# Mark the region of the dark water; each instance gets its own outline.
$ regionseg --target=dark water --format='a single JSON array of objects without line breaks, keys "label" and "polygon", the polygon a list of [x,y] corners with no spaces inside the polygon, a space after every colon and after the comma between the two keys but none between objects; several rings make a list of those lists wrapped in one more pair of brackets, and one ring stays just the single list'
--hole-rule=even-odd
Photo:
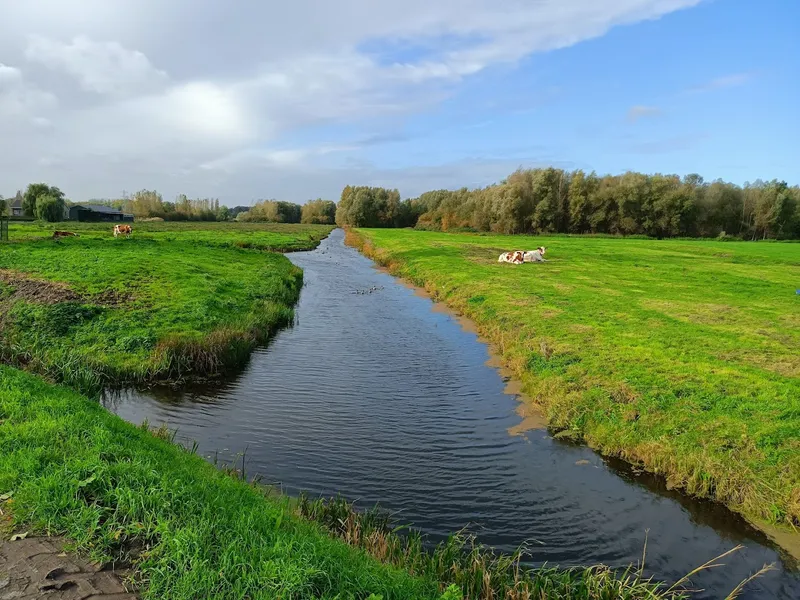
[{"label": "dark water", "polygon": [[[775,562],[777,570],[750,585],[742,598],[800,598],[800,577],[762,535],[722,508],[666,491],[654,478],[636,476],[585,448],[557,442],[540,429],[521,436],[509,436],[508,429],[518,424],[517,398],[503,393],[505,383],[497,371],[487,366],[488,349],[446,313],[432,311],[432,303],[373,267],[371,262],[343,244],[343,233],[337,229],[316,251],[288,255],[306,274],[295,326],[280,333],[266,350],[257,352],[243,374],[213,388],[128,392],[105,401],[110,408],[131,422],[165,423],[178,430],[178,440],[197,441],[202,452],[229,460],[247,448],[247,472],[292,493],[301,491],[328,496],[340,493],[366,507],[379,503],[436,540],[468,524],[485,543],[507,551],[527,542],[532,562],[582,565],[600,562],[620,567],[640,559],[647,532],[647,571],[672,582],[699,565],[740,543],[746,548],[726,560],[726,567],[694,577],[693,585],[707,589],[699,598],[723,598],[739,582],[764,564]],[[372,293],[353,293],[377,287]]]}]

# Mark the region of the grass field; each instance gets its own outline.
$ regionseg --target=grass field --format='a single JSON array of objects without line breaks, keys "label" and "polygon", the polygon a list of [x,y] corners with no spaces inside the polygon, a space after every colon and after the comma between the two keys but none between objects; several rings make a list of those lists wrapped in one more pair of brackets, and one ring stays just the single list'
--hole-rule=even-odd
[{"label": "grass field", "polygon": [[[138,224],[132,239],[113,239],[108,226],[70,224],[70,228],[81,236],[57,241],[43,238],[52,228],[26,224],[12,227],[11,242],[0,247],[0,357],[5,363],[20,366],[81,389],[95,389],[103,385],[154,380],[176,380],[187,375],[214,376],[245,361],[256,344],[263,343],[276,328],[290,322],[302,282],[302,273],[280,254],[246,249],[250,247],[286,250],[314,248],[331,227],[254,225],[182,224]],[[65,224],[57,224],[55,228],[66,229]]]},{"label": "grass field", "polygon": [[346,502],[296,502],[217,469],[198,456],[171,443],[168,435],[156,436],[107,412],[99,404],[64,388],[50,385],[29,374],[0,365],[0,530],[4,520],[19,531],[65,535],[95,561],[132,561],[143,598],[180,600],[254,598],[365,600],[488,599],[618,600],[684,598],[679,586],[673,592],[666,586],[641,579],[636,569],[617,574],[602,566],[585,569],[546,568],[526,573],[512,558],[494,557],[456,537],[433,553],[422,550],[418,537],[400,538],[375,514],[357,515]]},{"label": "grass field", "polygon": [[[331,230],[331,226],[268,223],[209,222],[136,222],[131,224],[134,230],[133,238],[172,242],[181,241],[213,246],[231,246],[283,252],[313,249]],[[10,239],[20,241],[52,237],[54,230],[73,232],[84,238],[113,238],[113,223],[91,223],[69,222],[59,223],[29,222],[15,222],[10,224]]]},{"label": "grass field", "polygon": [[[669,483],[695,495],[713,498],[756,521],[800,527],[800,294],[800,244],[636,240],[566,237],[536,237],[431,233],[408,230],[361,230],[348,238],[396,274],[412,281],[475,321],[523,383],[526,393],[540,405],[557,434],[583,440],[604,453],[620,456],[667,477]],[[497,263],[497,256],[505,250],[532,249],[545,244],[549,263],[517,266]]]}]

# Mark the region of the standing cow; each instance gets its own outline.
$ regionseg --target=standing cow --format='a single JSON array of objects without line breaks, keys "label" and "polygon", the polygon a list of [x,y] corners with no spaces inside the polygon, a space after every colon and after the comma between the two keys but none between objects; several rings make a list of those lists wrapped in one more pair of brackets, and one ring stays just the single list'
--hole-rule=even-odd
[{"label": "standing cow", "polygon": [[124,235],[129,238],[132,233],[132,227],[129,225],[115,225],[114,230],[114,236],[115,238],[120,235]]}]

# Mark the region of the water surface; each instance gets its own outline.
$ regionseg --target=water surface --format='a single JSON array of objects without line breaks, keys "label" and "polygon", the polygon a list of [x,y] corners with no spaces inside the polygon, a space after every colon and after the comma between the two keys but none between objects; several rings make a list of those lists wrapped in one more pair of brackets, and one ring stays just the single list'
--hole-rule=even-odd
[{"label": "water surface", "polygon": [[646,571],[670,582],[739,543],[747,547],[726,561],[727,566],[695,577],[692,583],[707,590],[697,598],[723,598],[737,583],[766,563],[776,562],[777,570],[749,586],[743,598],[800,598],[800,578],[760,533],[718,505],[692,500],[667,490],[657,478],[635,475],[621,463],[605,460],[589,449],[553,440],[544,429],[513,436],[507,431],[520,423],[517,397],[503,393],[506,383],[496,370],[487,365],[489,349],[445,312],[432,310],[433,303],[376,269],[371,261],[343,245],[343,233],[338,229],[315,251],[287,255],[304,270],[305,283],[293,327],[280,332],[266,349],[256,352],[246,370],[235,378],[214,386],[129,392],[105,399],[108,406],[127,420],[177,428],[179,441],[198,441],[201,452],[230,461],[246,449],[248,474],[281,486],[286,492],[329,496],[340,493],[366,507],[377,503],[397,513],[400,521],[413,524],[435,541],[467,525],[487,544],[508,551],[527,543],[532,563],[627,565],[641,558],[644,541],[648,538]]}]

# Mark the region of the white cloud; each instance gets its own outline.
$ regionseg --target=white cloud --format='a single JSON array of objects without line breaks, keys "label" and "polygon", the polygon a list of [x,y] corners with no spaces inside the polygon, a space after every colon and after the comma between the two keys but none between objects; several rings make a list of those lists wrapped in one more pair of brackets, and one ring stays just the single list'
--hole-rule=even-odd
[{"label": "white cloud", "polygon": [[[6,131],[7,135],[10,127],[18,128],[21,123],[26,121],[32,123],[43,117],[37,116],[40,111],[49,111],[55,107],[57,100],[54,95],[39,89],[27,82],[19,68],[0,63],[0,131]],[[0,137],[0,149],[3,149],[3,141]]]},{"label": "white cloud", "polygon": [[73,38],[71,42],[65,43],[37,35],[31,35],[24,55],[30,61],[40,63],[54,70],[61,70],[77,79],[84,90],[101,94],[145,94],[163,85],[167,78],[165,73],[153,67],[147,57],[139,51],[127,49],[117,42],[102,42],[94,41],[82,35]]},{"label": "white cloud", "polygon": [[657,117],[663,114],[661,109],[655,106],[635,105],[630,108],[627,113],[627,120],[632,123],[634,123],[643,118],[652,117]]},{"label": "white cloud", "polygon": [[[604,34],[613,27],[653,18],[697,4],[701,0],[505,0],[501,11],[493,0],[346,0],[246,1],[231,3],[220,0],[30,0],[0,0],[0,53],[5,63],[0,69],[0,154],[13,157],[0,164],[0,182],[13,188],[32,180],[53,180],[74,197],[115,194],[124,188],[158,187],[168,194],[209,186],[229,185],[230,202],[239,194],[259,196],[258,187],[274,183],[269,169],[307,168],[307,186],[339,178],[317,175],[316,161],[328,155],[346,155],[354,146],[347,138],[287,150],[283,135],[308,135],[311,127],[340,126],[377,118],[391,118],[434,106],[456,90],[462,80],[501,64],[511,64],[531,54],[569,46]],[[403,43],[425,47],[416,59],[393,60],[390,48]],[[297,197],[287,185],[286,197]],[[322,188],[314,196],[332,192]]]},{"label": "white cloud", "polygon": [[743,85],[751,80],[755,77],[754,73],[747,72],[743,73],[738,73],[717,77],[710,80],[703,84],[691,88],[686,91],[689,93],[699,93],[708,92],[720,89],[735,87]]}]

